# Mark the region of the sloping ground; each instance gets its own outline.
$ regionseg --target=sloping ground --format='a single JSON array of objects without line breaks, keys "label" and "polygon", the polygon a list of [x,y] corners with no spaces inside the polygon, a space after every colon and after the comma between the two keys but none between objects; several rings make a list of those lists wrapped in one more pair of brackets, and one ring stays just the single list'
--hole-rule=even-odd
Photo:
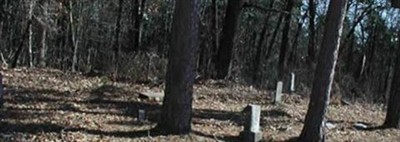
[{"label": "sloping ground", "polygon": [[[298,136],[301,130],[307,107],[307,100],[295,95],[286,95],[284,104],[277,106],[271,104],[271,92],[261,91],[237,85],[227,85],[213,81],[209,81],[204,85],[196,85],[194,100],[193,133],[188,136],[178,136],[162,135],[148,130],[155,126],[161,102],[141,98],[138,93],[151,91],[158,92],[163,89],[139,84],[116,83],[102,77],[86,77],[74,74],[65,74],[57,70],[45,69],[15,69],[13,70],[3,70],[6,93],[5,98],[6,102],[4,108],[0,110],[0,141],[119,141],[123,142],[128,141],[240,141],[237,137],[242,129],[243,121],[240,111],[249,103],[262,105],[262,113],[261,128],[266,141],[285,141]],[[400,141],[400,130],[389,129],[385,130],[358,130],[352,127],[355,122],[362,122],[371,126],[377,126],[383,122],[384,116],[384,107],[373,104],[357,104],[348,106],[331,105],[329,109],[327,119],[337,127],[327,130],[327,141]],[[140,123],[136,120],[136,113],[138,108],[146,109],[148,117],[146,122]]]}]

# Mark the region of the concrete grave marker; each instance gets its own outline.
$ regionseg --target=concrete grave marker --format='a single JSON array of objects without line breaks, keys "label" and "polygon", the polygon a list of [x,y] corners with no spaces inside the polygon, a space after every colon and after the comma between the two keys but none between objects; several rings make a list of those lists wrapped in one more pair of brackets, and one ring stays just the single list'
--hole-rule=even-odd
[{"label": "concrete grave marker", "polygon": [[240,133],[240,135],[243,141],[248,142],[258,142],[262,140],[262,134],[260,130],[260,123],[261,107],[258,105],[248,105],[243,111],[245,118],[244,130]]},{"label": "concrete grave marker", "polygon": [[277,84],[276,92],[274,97],[274,101],[275,105],[276,103],[280,103],[282,100],[282,94],[283,82],[281,81],[280,80]]},{"label": "concrete grave marker", "polygon": [[144,122],[146,118],[146,111],[143,109],[138,109],[138,111],[137,118],[138,122]]},{"label": "concrete grave marker", "polygon": [[295,74],[293,73],[291,73],[291,78],[290,91],[293,92],[295,91]]}]

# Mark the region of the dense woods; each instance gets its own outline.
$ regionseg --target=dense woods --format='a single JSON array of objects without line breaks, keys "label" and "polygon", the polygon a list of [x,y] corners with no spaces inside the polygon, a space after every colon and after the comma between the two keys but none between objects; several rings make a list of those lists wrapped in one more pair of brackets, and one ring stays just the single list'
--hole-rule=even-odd
[{"label": "dense woods", "polygon": [[[386,115],[385,121],[376,128],[400,128],[400,122],[400,19],[400,2],[396,0],[333,0],[329,1],[313,0],[132,0],[0,0],[0,62],[3,73],[13,69],[51,70],[56,69],[66,74],[107,78],[112,82],[122,82],[136,84],[145,84],[166,91],[158,117],[156,129],[171,134],[189,134],[192,129],[192,118],[196,112],[196,89],[195,84],[207,86],[210,81],[225,87],[239,85],[269,92],[274,91],[278,81],[283,81],[283,92],[290,92],[290,97],[300,96],[300,99],[309,99],[307,113],[302,113],[304,125],[298,141],[324,141],[327,110],[329,105],[337,102],[347,104],[384,104]],[[9,91],[0,90],[0,105],[8,101],[2,99]],[[12,85],[5,75],[5,88]],[[267,97],[259,104],[265,104]],[[295,92],[290,86],[296,86]]]},{"label": "dense woods", "polygon": [[[18,1],[4,0],[1,4],[1,51],[3,66],[14,67],[20,66],[57,68],[66,71],[75,71],[108,75],[113,75],[117,78],[128,78],[134,80],[164,80],[165,76],[174,7],[174,1],[148,1],[144,0],[136,1],[98,1],[94,0],[76,1],[58,1],[50,0]],[[276,80],[287,80],[291,71],[299,76],[299,89],[307,90],[311,85],[312,72],[315,67],[316,62],[315,58],[320,48],[327,8],[327,2],[319,1],[224,1],[210,0],[199,2],[199,49],[196,53],[196,72],[203,78],[211,78],[225,79],[271,89],[275,84]],[[350,98],[357,97],[370,98],[371,101],[385,101],[388,97],[389,83],[393,76],[393,72],[395,57],[394,53],[397,48],[397,11],[386,1],[358,1],[350,0],[348,4],[344,24],[343,36],[340,48],[338,67],[338,75],[335,79],[337,92]]]}]

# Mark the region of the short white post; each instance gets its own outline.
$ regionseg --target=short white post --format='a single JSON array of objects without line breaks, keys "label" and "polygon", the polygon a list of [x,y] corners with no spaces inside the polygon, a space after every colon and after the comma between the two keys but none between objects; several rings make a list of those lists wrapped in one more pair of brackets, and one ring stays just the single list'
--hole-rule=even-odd
[{"label": "short white post", "polygon": [[295,75],[292,71],[291,76],[291,78],[290,91],[293,92],[295,91]]},{"label": "short white post", "polygon": [[282,94],[283,82],[282,81],[278,81],[276,90],[274,99],[274,103],[276,104],[281,102],[282,98]]}]

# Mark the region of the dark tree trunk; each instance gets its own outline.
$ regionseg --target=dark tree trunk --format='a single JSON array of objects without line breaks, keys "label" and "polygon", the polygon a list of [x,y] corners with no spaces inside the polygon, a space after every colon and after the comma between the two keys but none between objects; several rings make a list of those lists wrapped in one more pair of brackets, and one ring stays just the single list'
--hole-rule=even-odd
[{"label": "dark tree trunk", "polygon": [[[285,14],[284,22],[285,20],[283,31],[281,40],[281,44],[279,56],[278,69],[278,76],[279,80],[282,80],[284,75],[286,71],[286,57],[287,49],[289,45],[289,36],[291,20],[291,14],[287,14],[286,16]],[[289,13],[291,13],[292,10],[294,5],[294,0],[288,0],[287,3],[285,10],[286,11]]]},{"label": "dark tree trunk", "polygon": [[137,40],[136,37],[138,29],[136,29],[136,23],[140,22],[138,21],[140,13],[140,0],[133,0],[134,2],[133,1],[132,17],[131,26],[132,26],[129,32],[131,33],[130,38],[130,44],[133,46],[127,51],[133,51],[135,52],[139,50],[139,48],[136,43]]},{"label": "dark tree trunk", "polygon": [[146,0],[141,0],[140,5],[140,9],[138,11],[137,17],[135,17],[135,37],[134,42],[136,51],[137,50],[142,50],[140,49],[141,47],[141,43],[142,33],[143,25],[142,21],[145,7]]},{"label": "dark tree trunk", "polygon": [[[46,62],[47,40],[47,31],[45,25],[42,25],[41,28],[41,44],[40,48],[39,63],[40,67],[44,67],[46,66]],[[49,3],[48,0],[43,0],[41,4],[43,5],[43,14],[46,18],[45,17],[45,21],[47,21],[48,13],[48,7]]]},{"label": "dark tree trunk", "polygon": [[353,57],[354,57],[353,55],[354,51],[353,53],[354,47],[354,40],[356,40],[354,35],[349,39],[351,40],[349,44],[350,44],[348,50],[347,56],[346,67],[346,71],[350,72],[351,70],[352,65],[353,67]]},{"label": "dark tree trunk", "polygon": [[124,0],[119,0],[119,6],[117,19],[116,24],[115,34],[113,46],[114,53],[113,58],[113,66],[114,79],[116,79],[118,71],[119,56],[120,52],[120,44],[119,40],[120,40],[119,36],[121,28],[121,22],[123,6]]},{"label": "dark tree trunk", "polygon": [[199,0],[177,0],[173,18],[173,23],[171,40],[169,54],[169,60],[167,70],[165,96],[163,102],[161,118],[157,127],[171,134],[187,134],[190,132],[191,128],[193,89],[196,53],[198,41],[198,24],[199,20],[198,13]]},{"label": "dark tree trunk", "polygon": [[[268,27],[267,25],[268,25],[271,13],[267,13],[262,30],[260,34],[260,38],[258,44],[255,46],[257,46],[256,50],[256,54],[253,64],[254,62],[253,66],[254,66],[252,79],[254,84],[257,84],[259,80],[259,71],[261,64],[261,57],[263,52],[262,47],[263,47],[265,38],[267,35],[266,35]],[[273,8],[275,1],[276,0],[272,0],[270,3],[269,8]]]},{"label": "dark tree trunk", "polygon": [[132,46],[133,46],[130,51],[139,51],[141,47],[141,41],[143,24],[142,22],[146,1],[147,0],[134,0],[134,4],[132,13],[132,19],[134,19],[133,28],[134,29],[131,29],[132,34],[131,38]]},{"label": "dark tree trunk", "polygon": [[79,30],[78,29],[79,25],[76,23],[79,21],[75,21],[74,18],[73,9],[76,9],[72,6],[74,5],[72,1],[69,1],[69,23],[70,27],[71,43],[73,48],[72,65],[72,69],[71,67],[72,72],[76,72],[77,71],[78,57],[78,46],[79,44],[77,36]]},{"label": "dark tree trunk", "polygon": [[304,13],[303,17],[300,20],[299,18],[297,28],[293,41],[293,43],[288,60],[289,67],[290,66],[292,66],[292,68],[296,68],[297,66],[297,49],[300,33],[302,32],[302,28],[303,24],[304,21],[307,16],[307,13]]},{"label": "dark tree trunk", "polygon": [[309,35],[308,52],[308,62],[309,66],[310,64],[311,66],[315,59],[315,48],[316,50],[315,42],[316,44],[315,39],[316,32],[315,27],[315,19],[316,11],[315,0],[309,0]]},{"label": "dark tree trunk", "polygon": [[211,76],[210,71],[210,70],[212,67],[212,60],[213,56],[215,56],[219,47],[219,22],[218,7],[217,0],[212,0],[212,28],[211,28],[213,33],[212,38],[211,55],[207,62],[207,69],[210,69],[206,71],[206,77],[208,78]]},{"label": "dark tree trunk", "polygon": [[32,21],[30,18],[27,22],[26,28],[23,34],[18,47],[16,53],[15,53],[11,64],[11,68],[16,68],[18,61],[20,55],[23,49],[23,47],[25,39],[28,35],[30,27],[31,27]]},{"label": "dark tree trunk", "polygon": [[[28,49],[29,63],[29,67],[33,67],[33,28],[32,24],[29,25],[28,36]],[[35,0],[31,0],[29,3],[29,7],[28,14],[29,19],[31,22],[33,18],[33,14],[36,2]]]},{"label": "dark tree trunk", "polygon": [[200,32],[201,38],[202,38],[210,43],[205,43],[203,42],[201,43],[205,45],[200,45],[200,51],[198,67],[197,68],[203,77],[203,79],[207,79],[211,77],[211,60],[214,55],[215,55],[216,51],[216,49],[218,49],[218,13],[218,9],[217,0],[212,0],[211,4],[209,6],[210,11],[206,17],[206,19],[209,19],[210,26],[207,27],[207,33],[201,34]]},{"label": "dark tree trunk", "polygon": [[340,43],[340,38],[342,33],[343,23],[345,15],[347,0],[337,0],[335,1],[330,1],[326,20],[326,24],[325,28],[317,65],[314,78],[312,91],[310,97],[310,101],[303,129],[299,138],[299,141],[310,142],[315,142],[324,141],[324,136],[323,127],[324,117],[329,101],[331,90],[332,83],[334,78],[335,68],[338,55],[338,50]]},{"label": "dark tree trunk", "polygon": [[270,41],[269,42],[269,43],[266,55],[265,60],[268,60],[272,52],[272,49],[275,42],[276,38],[278,34],[279,29],[284,17],[284,13],[283,13],[279,16],[278,21],[278,22],[275,28]]},{"label": "dark tree trunk", "polygon": [[220,43],[220,46],[218,50],[215,62],[215,68],[217,72],[217,74],[216,78],[219,79],[224,79],[227,75],[229,71],[229,68],[232,56],[232,53],[234,45],[234,40],[237,28],[240,21],[240,17],[243,5],[245,1],[246,0],[229,0],[225,15],[224,25],[222,31],[222,35]]},{"label": "dark tree trunk", "polygon": [[[394,72],[394,76],[392,82],[390,93],[385,121],[383,125],[384,127],[391,128],[395,128],[399,129],[400,127],[400,87],[397,86],[400,86],[400,40],[399,42],[398,49],[397,53],[395,69]],[[398,33],[398,37],[400,38],[400,30]]]}]

